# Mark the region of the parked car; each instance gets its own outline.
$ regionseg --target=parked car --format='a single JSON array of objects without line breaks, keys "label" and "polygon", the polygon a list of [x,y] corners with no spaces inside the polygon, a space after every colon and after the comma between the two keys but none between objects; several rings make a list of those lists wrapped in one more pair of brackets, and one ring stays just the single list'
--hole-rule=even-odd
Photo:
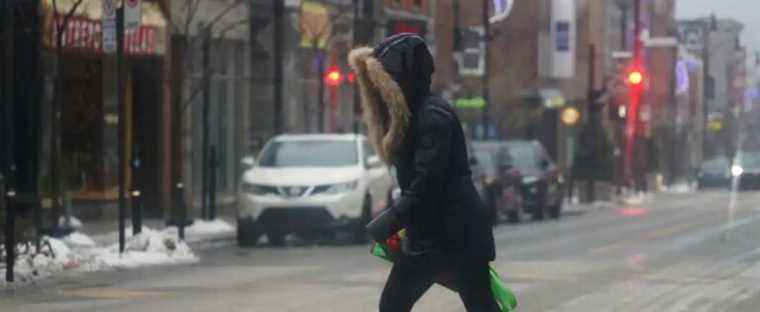
[{"label": "parked car", "polygon": [[564,190],[564,177],[557,165],[553,162],[540,142],[536,141],[508,141],[507,145],[513,168],[520,177],[523,207],[525,211],[531,214],[535,220],[542,220],[547,215],[558,219],[561,215]]},{"label": "parked car", "polygon": [[371,219],[373,208],[385,206],[386,194],[391,181],[388,169],[377,156],[363,135],[340,135],[318,134],[314,135],[283,135],[275,137],[265,145],[253,167],[243,174],[238,197],[238,241],[240,245],[255,245],[261,235],[266,234],[271,244],[282,245],[287,234],[293,233],[302,235],[331,234],[347,229],[356,241],[363,241],[366,236],[364,227]]},{"label": "parked car", "polygon": [[731,168],[731,175],[738,180],[738,188],[741,190],[760,190],[760,151],[754,151],[748,152],[745,151],[738,153]]},{"label": "parked car", "polygon": [[[484,183],[485,170],[483,164],[473,155],[474,151],[471,146],[468,145],[468,155],[470,158],[470,167],[472,180],[476,190],[483,200],[486,198],[486,187]],[[395,201],[401,197],[401,190],[397,183],[394,169],[390,169],[393,181],[392,186],[388,191],[386,195],[386,208],[391,207]],[[373,211],[373,216],[378,215],[383,209],[379,210]]]},{"label": "parked car", "polygon": [[725,157],[718,157],[703,162],[700,167],[697,176],[698,187],[701,189],[715,187],[729,188],[731,184],[731,165],[729,160]]},{"label": "parked car", "polygon": [[524,213],[522,202],[522,194],[520,190],[520,179],[519,172],[513,168],[511,157],[509,153],[507,143],[503,141],[495,141],[493,142],[477,142],[473,143],[474,155],[483,168],[485,174],[482,179],[485,186],[485,201],[492,213],[495,224],[505,217],[511,222],[516,223],[522,221]]}]

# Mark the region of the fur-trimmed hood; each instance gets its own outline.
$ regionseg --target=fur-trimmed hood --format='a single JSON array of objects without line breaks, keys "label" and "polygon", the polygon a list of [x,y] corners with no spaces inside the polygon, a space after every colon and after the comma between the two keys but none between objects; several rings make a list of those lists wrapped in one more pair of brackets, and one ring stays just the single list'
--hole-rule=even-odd
[{"label": "fur-trimmed hood", "polygon": [[400,34],[388,38],[375,48],[364,47],[356,48],[349,53],[348,60],[356,75],[361,94],[361,99],[364,121],[367,125],[369,140],[383,161],[388,165],[393,162],[400,147],[404,142],[414,109],[425,96],[429,95],[431,76],[433,72],[433,62],[424,40],[416,34]]}]

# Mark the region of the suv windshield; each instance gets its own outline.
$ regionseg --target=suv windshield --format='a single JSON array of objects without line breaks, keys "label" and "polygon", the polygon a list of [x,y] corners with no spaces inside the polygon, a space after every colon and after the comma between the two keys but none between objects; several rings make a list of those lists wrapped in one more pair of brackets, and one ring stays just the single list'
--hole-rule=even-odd
[{"label": "suv windshield", "polygon": [[260,160],[258,164],[261,167],[333,167],[352,166],[358,164],[358,158],[356,144],[352,141],[280,141],[271,143],[261,154]]}]

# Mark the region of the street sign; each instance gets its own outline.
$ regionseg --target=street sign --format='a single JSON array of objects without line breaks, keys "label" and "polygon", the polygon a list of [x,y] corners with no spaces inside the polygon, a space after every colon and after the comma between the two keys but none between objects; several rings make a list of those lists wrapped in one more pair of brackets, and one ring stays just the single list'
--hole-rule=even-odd
[{"label": "street sign", "polygon": [[127,30],[132,30],[136,29],[140,26],[142,17],[142,0],[125,0],[124,22],[125,28]]},{"label": "street sign", "polygon": [[116,5],[115,0],[104,0],[103,3],[102,34],[103,42],[102,47],[104,53],[109,54],[115,53],[117,49],[117,42],[116,19]]}]

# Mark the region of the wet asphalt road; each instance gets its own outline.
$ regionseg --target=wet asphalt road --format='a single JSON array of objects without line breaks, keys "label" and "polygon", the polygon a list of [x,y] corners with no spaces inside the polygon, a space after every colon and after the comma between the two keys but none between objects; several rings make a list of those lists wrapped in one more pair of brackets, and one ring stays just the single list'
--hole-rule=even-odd
[{"label": "wet asphalt road", "polygon": [[[649,311],[658,312],[681,311],[760,311],[760,193],[741,193],[736,208],[729,208],[729,192],[714,191],[694,194],[661,194],[640,205],[615,205],[579,208],[566,212],[561,220],[500,226],[495,229],[499,255],[495,265],[518,296],[521,311]],[[12,290],[0,290],[0,311],[293,311],[377,311],[377,300],[390,266],[369,256],[367,246],[294,246],[283,248],[264,247],[241,249],[229,243],[198,251],[201,261],[195,265],[164,267],[64,276],[45,281],[35,286]],[[415,311],[465,311],[455,294],[435,286],[416,307]]]}]

